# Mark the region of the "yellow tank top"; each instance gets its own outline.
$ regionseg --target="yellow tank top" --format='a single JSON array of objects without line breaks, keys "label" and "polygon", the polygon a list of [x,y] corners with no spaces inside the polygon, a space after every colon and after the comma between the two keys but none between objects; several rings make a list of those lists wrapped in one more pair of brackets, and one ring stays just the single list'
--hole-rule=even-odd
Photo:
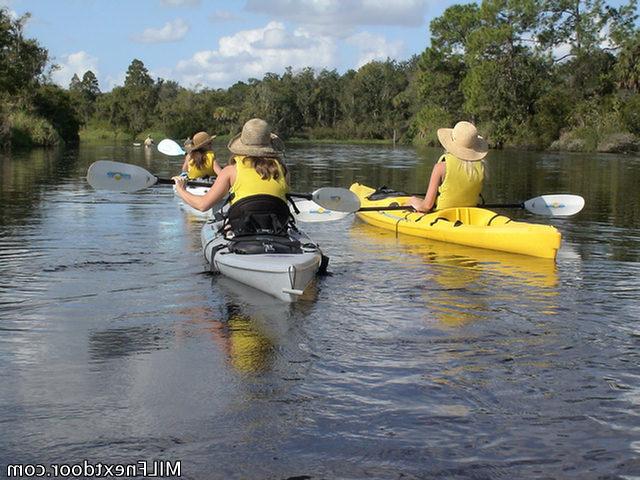
[{"label": "yellow tank top", "polygon": [[214,152],[209,151],[205,153],[205,160],[204,165],[200,168],[196,167],[192,159],[191,161],[190,159],[187,173],[189,178],[192,179],[200,178],[210,176],[215,176],[214,166],[215,156]]},{"label": "yellow tank top", "polygon": [[446,171],[444,180],[438,190],[439,194],[436,201],[436,209],[441,210],[446,208],[476,206],[479,200],[479,196],[482,190],[484,175],[484,164],[480,161],[471,162],[472,167],[477,174],[472,178],[469,177],[462,161],[452,154],[448,153],[440,157],[439,162],[446,161]]},{"label": "yellow tank top", "polygon": [[265,194],[274,196],[286,201],[286,194],[288,191],[288,187],[282,165],[278,161],[278,169],[280,173],[278,179],[273,179],[263,180],[253,167],[250,160],[243,156],[235,156],[236,174],[236,178],[234,183],[231,188],[231,192],[234,194],[231,205],[243,198],[254,195]]}]

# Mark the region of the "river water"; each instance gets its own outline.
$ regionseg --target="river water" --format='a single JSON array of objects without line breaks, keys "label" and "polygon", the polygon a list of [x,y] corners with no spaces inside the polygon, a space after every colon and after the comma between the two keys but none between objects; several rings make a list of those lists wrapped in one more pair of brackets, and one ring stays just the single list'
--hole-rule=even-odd
[{"label": "river water", "polygon": [[[132,464],[139,461],[180,460],[183,478],[381,478],[513,479],[518,478],[639,479],[640,469],[640,158],[632,156],[490,152],[490,175],[484,195],[488,202],[516,202],[547,192],[584,195],[587,207],[575,217],[556,220],[511,210],[511,217],[555,225],[564,235],[557,262],[449,245],[386,233],[350,218],[331,223],[306,224],[305,229],[331,259],[329,275],[320,278],[298,303],[289,306],[205,271],[198,238],[202,221],[183,210],[168,187],[154,187],[132,195],[93,191],[84,178],[92,161],[107,159],[137,164],[163,177],[179,170],[180,160],[126,146],[84,145],[77,150],[20,152],[0,158],[0,477],[15,463],[75,463]],[[438,150],[365,146],[291,146],[288,156],[294,190],[303,191],[323,186],[348,186],[354,181],[412,191],[423,191]]]}]

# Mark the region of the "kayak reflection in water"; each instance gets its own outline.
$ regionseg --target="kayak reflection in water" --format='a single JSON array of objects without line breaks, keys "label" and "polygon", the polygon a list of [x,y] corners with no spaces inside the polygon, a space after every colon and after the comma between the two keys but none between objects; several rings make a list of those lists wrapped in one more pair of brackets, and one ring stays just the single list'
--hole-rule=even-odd
[{"label": "kayak reflection in water", "polygon": [[205,179],[209,177],[214,177],[220,173],[222,169],[215,159],[215,154],[212,149],[212,141],[216,136],[211,136],[205,132],[198,132],[193,137],[188,146],[180,176],[190,179]]},{"label": "kayak reflection in water", "polygon": [[[282,160],[284,145],[277,135],[273,134],[268,123],[261,119],[255,118],[245,122],[242,132],[229,141],[228,148],[233,155],[229,164],[219,172],[215,182],[207,193],[201,196],[191,194],[185,189],[186,178],[180,176],[172,177],[176,184],[176,192],[187,204],[200,211],[205,211],[211,208],[228,194],[232,194],[229,217],[243,218],[243,211],[253,203],[252,213],[256,213],[256,208],[268,218],[276,218],[282,227],[289,222],[289,210],[285,200],[288,191],[287,170]],[[197,143],[194,135],[194,149]],[[232,228],[236,229],[232,221]],[[239,202],[245,199],[249,201]]]},{"label": "kayak reflection in water", "polygon": [[228,319],[224,321],[212,322],[210,331],[214,339],[223,349],[231,366],[240,374],[250,374],[259,373],[270,369],[274,350],[274,346],[271,340],[261,332],[251,317],[243,313],[239,307],[228,303],[227,308]]},{"label": "kayak reflection in water", "polygon": [[214,313],[210,308],[195,307],[180,309],[179,313],[187,317],[187,321],[176,325],[174,334],[182,341],[204,333],[218,346],[228,364],[239,374],[257,374],[270,370],[273,363],[273,357],[275,350],[274,339],[269,337],[261,328],[261,323],[248,312],[243,311],[241,307],[232,302],[226,303],[219,314]]},{"label": "kayak reflection in water", "polygon": [[456,124],[453,129],[449,128],[438,129],[437,136],[445,151],[433,168],[424,200],[417,197],[410,197],[408,205],[413,206],[418,212],[429,212],[434,208],[438,210],[454,207],[466,207],[477,206],[487,168],[484,159],[488,151],[487,142],[479,135],[475,126],[469,122],[461,121]]}]

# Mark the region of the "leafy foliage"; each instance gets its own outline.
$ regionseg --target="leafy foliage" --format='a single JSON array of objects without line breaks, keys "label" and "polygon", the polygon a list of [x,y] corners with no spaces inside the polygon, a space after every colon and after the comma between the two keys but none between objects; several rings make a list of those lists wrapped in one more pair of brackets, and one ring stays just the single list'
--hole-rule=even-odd
[{"label": "leafy foliage", "polygon": [[24,38],[24,27],[29,18],[28,14],[18,18],[13,18],[6,8],[0,8],[0,144],[5,148],[10,146],[55,145],[64,142],[77,142],[79,125],[70,93],[56,86],[48,84],[44,73],[49,59],[47,50],[35,40]]},{"label": "leafy foliage", "polygon": [[[600,149],[613,138],[627,139],[640,134],[638,111],[640,92],[640,34],[637,27],[637,0],[613,7],[604,0],[486,0],[449,7],[430,23],[430,45],[420,54],[403,63],[395,60],[374,61],[340,74],[336,70],[290,69],[239,82],[226,89],[186,89],[173,81],[152,78],[142,60],[132,59],[123,85],[103,94],[92,71],[73,77],[67,91],[48,84],[45,73],[48,53],[34,40],[25,39],[22,32],[28,16],[13,20],[4,9],[0,11],[0,138],[4,142],[16,109],[44,120],[66,141],[73,140],[79,124],[91,125],[102,132],[106,127],[133,137],[155,131],[176,138],[185,138],[202,129],[220,135],[234,135],[249,117],[264,117],[283,138],[392,140],[437,145],[436,129],[464,119],[474,121],[492,146],[558,147],[564,143],[576,149]],[[38,135],[51,143],[53,136]]]}]

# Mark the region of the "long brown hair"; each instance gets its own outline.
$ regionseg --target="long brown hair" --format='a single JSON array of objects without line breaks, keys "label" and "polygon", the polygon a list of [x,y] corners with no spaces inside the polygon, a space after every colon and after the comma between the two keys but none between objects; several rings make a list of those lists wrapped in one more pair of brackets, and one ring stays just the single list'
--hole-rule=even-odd
[{"label": "long brown hair", "polygon": [[[260,176],[262,180],[267,180],[271,179],[278,180],[280,177],[280,171],[277,165],[280,165],[286,178],[287,170],[286,166],[274,157],[259,157],[245,156],[242,161],[248,160],[251,166]],[[232,156],[230,163],[235,164],[235,156]]]},{"label": "long brown hair", "polygon": [[188,153],[189,163],[193,163],[193,164],[197,169],[201,169],[205,165],[206,159],[206,153],[209,151],[206,149],[199,149],[197,150],[192,150]]}]

